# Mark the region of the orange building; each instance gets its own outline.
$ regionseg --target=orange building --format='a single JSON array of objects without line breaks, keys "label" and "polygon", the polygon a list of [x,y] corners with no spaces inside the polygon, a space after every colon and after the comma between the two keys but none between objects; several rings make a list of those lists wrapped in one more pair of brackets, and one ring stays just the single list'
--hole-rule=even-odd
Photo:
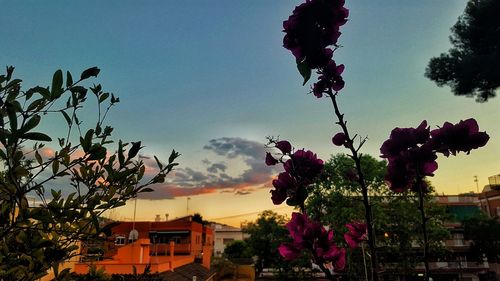
[{"label": "orange building", "polygon": [[197,262],[209,269],[213,246],[213,233],[212,229],[192,220],[192,216],[189,216],[169,221],[141,222],[120,222],[115,226],[111,228],[111,235],[106,243],[97,245],[88,242],[82,246],[82,260],[75,265],[75,273],[86,274],[91,266],[102,268],[109,274],[132,274],[134,266],[139,274],[149,265],[152,272],[160,272],[171,271],[175,268],[191,263]]}]

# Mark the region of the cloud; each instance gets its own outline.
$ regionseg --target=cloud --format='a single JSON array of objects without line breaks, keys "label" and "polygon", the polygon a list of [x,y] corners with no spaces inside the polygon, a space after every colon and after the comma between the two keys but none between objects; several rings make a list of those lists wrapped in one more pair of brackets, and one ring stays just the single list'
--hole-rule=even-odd
[{"label": "cloud", "polygon": [[[222,157],[226,161],[211,161],[204,159],[199,161],[206,167],[204,170],[197,170],[190,168],[178,168],[167,176],[167,182],[160,185],[153,186],[154,192],[142,194],[140,197],[150,199],[161,199],[212,193],[221,192],[225,193],[229,192],[239,195],[247,195],[254,191],[258,188],[269,187],[272,180],[276,173],[276,168],[265,165],[264,161],[266,150],[263,143],[241,138],[235,138],[225,137],[211,140],[202,148],[209,153],[214,153],[218,158]],[[229,167],[236,167],[245,166],[235,176],[228,172]],[[228,162],[236,164],[234,165],[228,164]]]}]

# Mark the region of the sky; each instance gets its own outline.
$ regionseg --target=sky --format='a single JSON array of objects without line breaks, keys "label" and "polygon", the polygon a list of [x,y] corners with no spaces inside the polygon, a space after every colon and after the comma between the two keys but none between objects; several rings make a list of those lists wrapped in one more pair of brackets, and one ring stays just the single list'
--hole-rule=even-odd
[{"label": "sky", "polygon": [[[70,70],[75,76],[88,67],[98,66],[102,71],[93,82],[120,97],[121,102],[110,113],[108,121],[114,128],[113,138],[128,141],[141,140],[145,148],[141,153],[145,158],[154,155],[166,160],[172,148],[180,152],[179,167],[167,178],[167,183],[154,187],[155,191],[137,201],[137,220],[153,220],[156,214],[169,214],[170,218],[198,212],[205,218],[236,225],[241,221],[254,219],[259,212],[268,209],[290,214],[291,208],[273,205],[270,199],[271,181],[279,172],[264,165],[266,136],[276,136],[288,140],[297,148],[311,149],[326,161],[333,154],[347,152],[331,144],[331,137],[338,132],[330,102],[308,94],[310,85],[303,86],[291,53],[282,47],[282,23],[300,1],[235,0],[135,1],[0,1],[3,11],[0,21],[0,64],[14,66],[25,87],[49,84],[56,69]],[[477,190],[473,176],[478,176],[480,190],[488,181],[488,176],[500,174],[500,132],[497,120],[500,98],[478,104],[471,98],[453,96],[448,87],[440,88],[423,76],[430,58],[448,50],[450,29],[464,9],[466,0],[379,1],[347,0],[346,6],[350,11],[348,23],[342,27],[339,42],[343,47],[335,52],[336,61],[345,65],[344,78],[346,85],[338,98],[351,132],[369,138],[361,151],[378,157],[380,146],[394,127],[415,127],[426,119],[433,129],[447,121],[454,122],[474,117],[491,138],[487,146],[468,155],[438,159],[439,168],[431,181],[439,193],[454,194]],[[108,215],[116,219],[133,219],[133,201]],[[42,123],[42,128],[56,135],[63,132],[63,119]],[[83,121],[91,127],[96,117],[88,112]]]}]

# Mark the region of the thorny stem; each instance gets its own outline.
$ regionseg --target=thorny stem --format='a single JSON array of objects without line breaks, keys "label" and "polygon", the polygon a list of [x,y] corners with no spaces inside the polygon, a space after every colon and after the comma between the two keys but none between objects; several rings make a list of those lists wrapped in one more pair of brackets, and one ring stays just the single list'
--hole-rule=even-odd
[{"label": "thorny stem", "polygon": [[327,94],[331,99],[338,122],[336,122],[342,129],[347,139],[346,146],[352,153],[351,158],[355,161],[358,178],[357,180],[361,188],[365,210],[365,218],[367,226],[368,242],[371,254],[371,281],[379,281],[378,270],[377,251],[376,247],[372,216],[372,211],[368,195],[368,189],[364,179],[364,175],[361,166],[361,154],[357,154],[361,145],[356,149],[354,146],[354,138],[350,138],[344,115],[340,111],[336,99],[338,93],[332,93],[331,89]]}]

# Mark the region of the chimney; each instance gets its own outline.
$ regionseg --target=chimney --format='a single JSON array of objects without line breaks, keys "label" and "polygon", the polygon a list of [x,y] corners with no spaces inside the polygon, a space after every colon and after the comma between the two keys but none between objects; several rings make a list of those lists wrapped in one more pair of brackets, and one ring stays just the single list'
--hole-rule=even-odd
[{"label": "chimney", "polygon": [[156,213],[155,222],[160,222],[161,221],[161,217],[158,213],[157,215]]},{"label": "chimney", "polygon": [[167,212],[165,215],[165,220],[168,221],[169,215]]}]

